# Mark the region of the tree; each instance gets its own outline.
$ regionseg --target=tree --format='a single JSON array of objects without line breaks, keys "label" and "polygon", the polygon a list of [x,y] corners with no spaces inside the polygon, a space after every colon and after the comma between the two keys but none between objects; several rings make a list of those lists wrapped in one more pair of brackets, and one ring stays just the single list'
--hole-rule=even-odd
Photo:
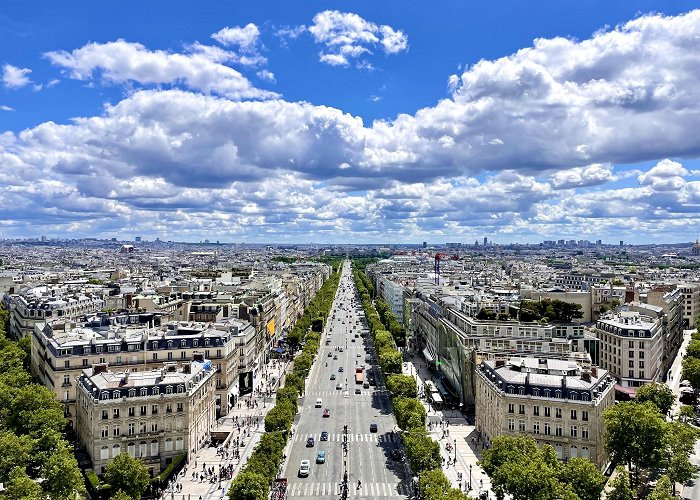
[{"label": "tree", "polygon": [[412,398],[417,398],[417,386],[416,381],[412,376],[399,374],[388,375],[386,380],[386,384],[392,396],[400,396]]},{"label": "tree", "polygon": [[51,499],[60,500],[70,500],[85,492],[83,478],[77,462],[68,444],[62,441],[59,445],[48,458],[41,469],[41,477],[45,479],[41,486]]},{"label": "tree", "polygon": [[691,340],[688,345],[686,351],[686,356],[689,357],[696,358],[700,358],[700,340]]},{"label": "tree", "polygon": [[695,418],[695,411],[693,406],[684,404],[681,407],[678,414],[679,418],[682,422],[686,422],[689,419]]},{"label": "tree", "polygon": [[692,478],[698,470],[690,461],[688,455],[681,453],[672,455],[667,470],[668,477],[670,478],[670,483],[672,486],[672,491],[675,496],[675,487],[676,483],[684,483]]},{"label": "tree", "polygon": [[658,480],[656,485],[654,489],[648,497],[648,500],[673,500],[674,496],[671,492],[671,482],[668,476],[662,475]]},{"label": "tree", "polygon": [[243,470],[237,475],[232,484],[229,491],[229,498],[232,500],[268,500],[268,485],[269,481],[266,477],[256,473]]},{"label": "tree", "polygon": [[148,470],[142,462],[126,453],[121,453],[110,462],[108,463],[105,473],[105,481],[110,485],[115,492],[121,490],[134,500],[138,500],[149,485],[150,481]]},{"label": "tree", "polygon": [[398,396],[393,399],[394,412],[399,428],[406,430],[410,430],[418,428],[423,429],[425,425],[426,417],[426,411],[422,404],[417,399]]},{"label": "tree", "polygon": [[489,476],[492,481],[492,486],[498,498],[503,498],[506,491],[508,477],[504,474],[498,474],[507,464],[516,463],[526,463],[529,459],[537,454],[537,445],[533,439],[520,436],[516,437],[499,436],[494,438],[490,447],[483,452],[482,458],[478,463]]},{"label": "tree", "polygon": [[295,410],[292,403],[285,399],[279,399],[276,403],[274,407],[270,409],[264,419],[265,431],[267,432],[282,431],[289,431],[294,420]]},{"label": "tree", "polygon": [[606,428],[605,447],[614,463],[626,463],[630,469],[635,464],[635,480],[637,477],[639,467],[647,468],[657,465],[661,460],[661,455],[664,447],[666,431],[665,422],[655,405],[649,402],[641,403],[631,401],[617,404],[606,409],[604,415]]},{"label": "tree", "polygon": [[426,500],[460,500],[470,498],[455,488],[452,488],[451,484],[441,469],[433,469],[421,473],[419,477],[419,486],[421,493],[421,499]]},{"label": "tree", "polygon": [[110,500],[131,500],[131,498],[128,494],[124,493],[121,489],[115,493],[111,495]]},{"label": "tree", "polygon": [[672,408],[675,401],[675,396],[670,388],[664,384],[656,383],[652,383],[643,386],[638,389],[636,393],[636,400],[640,403],[648,401],[653,402],[663,416],[667,415]]},{"label": "tree", "polygon": [[607,495],[607,500],[633,500],[634,494],[630,486],[630,480],[629,475],[624,466],[620,465],[615,469],[615,476],[610,482],[611,490]]},{"label": "tree", "polygon": [[581,458],[570,458],[561,468],[559,474],[559,480],[563,483],[568,483],[571,487],[573,492],[582,500],[599,500],[606,481],[605,477],[591,461]]},{"label": "tree", "polygon": [[685,356],[682,361],[682,379],[688,380],[696,391],[700,388],[700,358],[691,357]]},{"label": "tree", "polygon": [[11,432],[5,431],[0,434],[0,482],[7,483],[13,469],[18,468],[25,471],[30,462],[33,445],[33,440],[28,436],[18,436]]},{"label": "tree", "polygon": [[6,490],[4,498],[8,500],[38,500],[44,498],[42,494],[41,487],[29,477],[25,471],[18,467],[10,471],[10,479],[6,485]]},{"label": "tree", "polygon": [[402,370],[403,360],[401,353],[394,349],[384,349],[379,352],[379,363],[383,370],[384,374],[400,374]]},{"label": "tree", "polygon": [[408,460],[412,470],[416,474],[420,474],[422,471],[440,468],[442,463],[439,444],[432,439],[424,430],[418,430],[403,434],[403,438]]}]

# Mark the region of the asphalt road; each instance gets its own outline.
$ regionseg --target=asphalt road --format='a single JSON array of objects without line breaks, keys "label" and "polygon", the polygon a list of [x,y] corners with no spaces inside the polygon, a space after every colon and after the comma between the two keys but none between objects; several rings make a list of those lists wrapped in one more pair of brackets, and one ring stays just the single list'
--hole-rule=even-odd
[{"label": "asphalt road", "polygon": [[[373,373],[378,374],[379,370],[373,359],[369,362],[364,361],[371,350],[369,336],[360,303],[355,290],[349,262],[345,262],[341,279],[317,358],[308,378],[299,421],[292,439],[292,444],[284,473],[289,482],[288,498],[316,497],[323,498],[341,498],[345,467],[348,473],[348,497],[373,499],[378,498],[409,498],[411,489],[411,479],[404,463],[391,458],[392,449],[403,449],[393,432],[396,422],[390,411],[389,397],[380,376],[376,376],[377,385],[366,388],[355,383],[355,370],[357,366],[372,367]],[[309,477],[298,477],[300,461],[309,460],[311,464]],[[327,461],[322,464],[315,463],[319,449],[325,451]],[[347,454],[343,453],[344,425],[348,426],[348,439]],[[329,435],[328,441],[320,441],[320,435],[325,430]],[[377,423],[377,433],[369,432],[371,423]],[[314,437],[314,447],[307,446],[307,437]],[[323,399],[321,408],[315,408],[317,398]],[[324,409],[330,410],[330,417],[322,417]],[[366,340],[359,336],[363,328],[367,333]],[[355,388],[360,388],[361,394],[355,394]],[[341,383],[341,389],[336,389],[336,383]],[[331,380],[331,374],[335,374],[336,380]]]}]

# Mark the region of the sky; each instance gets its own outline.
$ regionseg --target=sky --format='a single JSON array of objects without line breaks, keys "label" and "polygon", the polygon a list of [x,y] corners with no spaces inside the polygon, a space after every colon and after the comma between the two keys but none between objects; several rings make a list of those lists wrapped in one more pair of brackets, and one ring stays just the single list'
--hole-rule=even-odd
[{"label": "sky", "polygon": [[581,239],[636,243],[694,241],[700,234],[700,14],[700,1],[445,0],[436,2],[382,1],[124,1],[118,2],[5,0],[0,11],[0,238],[44,237],[87,237],[153,240],[294,243],[472,243],[485,237],[496,243],[535,243],[549,239]]}]

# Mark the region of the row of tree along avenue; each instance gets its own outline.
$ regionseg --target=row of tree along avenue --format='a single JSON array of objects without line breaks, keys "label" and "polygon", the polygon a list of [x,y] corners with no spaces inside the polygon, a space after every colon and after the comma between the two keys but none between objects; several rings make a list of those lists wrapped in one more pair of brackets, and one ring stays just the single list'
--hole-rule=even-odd
[{"label": "row of tree along avenue", "polygon": [[0,310],[0,481],[5,487],[3,499],[12,500],[59,500],[75,498],[85,492],[83,477],[73,454],[72,446],[66,440],[63,433],[66,427],[63,406],[49,389],[32,382],[28,371],[30,350],[29,337],[15,343],[6,337],[8,315],[6,310]]},{"label": "row of tree along avenue", "polygon": [[[639,495],[645,495],[656,500],[673,498],[676,483],[684,483],[696,473],[689,459],[699,434],[698,430],[679,419],[670,421],[667,417],[675,399],[670,389],[662,384],[651,384],[638,389],[636,400],[617,404],[608,408],[604,414],[606,430],[605,446],[612,463],[617,466],[610,485],[611,491],[607,496],[608,500],[631,500]],[[549,444],[539,448],[531,438],[502,436],[495,439],[492,446],[485,451],[480,464],[491,478],[493,489],[501,500],[506,493],[516,500],[537,498],[543,500],[599,500],[606,479],[593,464],[583,459],[575,458],[563,463],[558,460],[555,450]],[[650,493],[649,483],[656,479],[656,485]]]},{"label": "row of tree along avenue", "polygon": [[235,476],[228,493],[231,500],[267,500],[272,482],[276,477],[282,462],[285,447],[290,436],[291,427],[298,409],[298,399],[304,392],[306,379],[319,349],[322,330],[329,315],[340,279],[342,261],[338,260],[332,264],[335,270],[314,297],[288,336],[292,346],[303,346],[294,359],[292,371],[284,377],[284,385],[277,390],[275,404],[267,413],[264,420],[265,431],[241,471]]},{"label": "row of tree along avenue", "polygon": [[442,463],[439,444],[428,435],[426,428],[426,410],[417,397],[417,386],[414,377],[402,374],[403,357],[396,347],[405,345],[405,332],[385,302],[379,299],[372,302],[374,291],[373,285],[364,273],[355,267],[353,274],[379,360],[379,364],[386,381],[386,386],[390,393],[394,413],[398,425],[403,432],[402,439],[412,472],[419,477],[419,497],[424,500],[466,500],[468,496],[452,486],[442,470]]}]

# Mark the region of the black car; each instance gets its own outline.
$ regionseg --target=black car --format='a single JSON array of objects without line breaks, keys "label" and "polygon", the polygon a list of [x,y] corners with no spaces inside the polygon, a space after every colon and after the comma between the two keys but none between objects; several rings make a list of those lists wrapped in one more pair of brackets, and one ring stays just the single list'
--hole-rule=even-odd
[{"label": "black car", "polygon": [[393,459],[397,461],[401,461],[403,460],[403,456],[400,450],[398,449],[393,449],[391,453],[392,460]]},{"label": "black car", "polygon": [[306,446],[309,447],[313,447],[315,443],[314,439],[313,437],[309,437],[308,439],[307,437]]},{"label": "black car", "polygon": [[333,372],[330,376],[330,380],[335,380],[336,378],[335,372],[334,374]]},{"label": "black car", "polygon": [[338,368],[338,372],[344,372],[344,370],[343,366],[341,366]]},{"label": "black car", "polygon": [[370,432],[375,433],[378,431],[378,427],[376,423],[371,423],[370,426]]},{"label": "black car", "polygon": [[328,441],[329,435],[327,431],[323,431],[320,436],[320,440],[323,441]]}]

